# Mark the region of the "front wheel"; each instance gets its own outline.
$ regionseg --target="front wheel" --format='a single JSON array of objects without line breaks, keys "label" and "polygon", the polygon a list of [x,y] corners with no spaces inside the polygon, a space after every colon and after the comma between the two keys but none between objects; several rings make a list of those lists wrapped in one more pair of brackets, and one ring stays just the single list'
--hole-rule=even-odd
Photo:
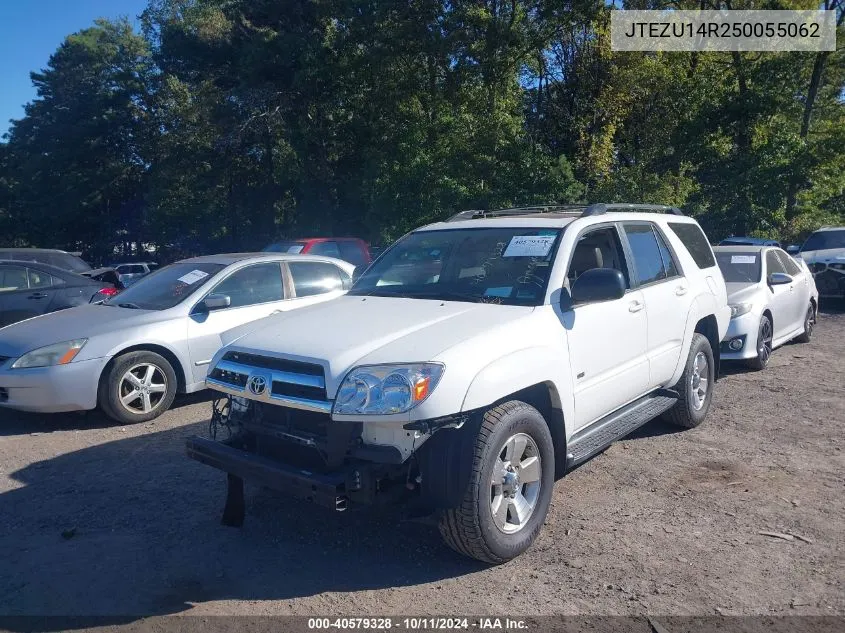
[{"label": "front wheel", "polygon": [[177,381],[173,366],[159,354],[144,351],[127,353],[114,359],[110,365],[100,385],[99,404],[108,417],[121,423],[128,424],[149,421],[164,413],[171,406],[176,394]]},{"label": "front wheel", "polygon": [[553,488],[555,467],[553,442],[546,421],[534,407],[519,401],[509,401],[486,412],[476,438],[470,480],[459,507],[444,510],[440,522],[440,532],[448,546],[462,554],[487,563],[498,564],[511,560],[528,549],[539,534],[548,511]]},{"label": "front wheel", "polygon": [[709,341],[703,334],[695,333],[692,339],[684,372],[680,380],[675,387],[680,396],[678,402],[663,415],[671,423],[684,428],[695,428],[705,419],[710,407],[715,379],[715,366],[713,352]]},{"label": "front wheel", "polygon": [[749,367],[758,371],[765,369],[768,365],[772,351],[773,331],[772,321],[765,313],[761,318],[758,329],[757,344],[756,350],[757,355],[747,361]]}]

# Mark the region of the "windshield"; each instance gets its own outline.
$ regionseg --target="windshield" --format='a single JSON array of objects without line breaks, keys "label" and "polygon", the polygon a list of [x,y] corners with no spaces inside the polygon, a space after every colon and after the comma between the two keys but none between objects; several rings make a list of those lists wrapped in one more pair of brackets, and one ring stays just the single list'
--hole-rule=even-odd
[{"label": "windshield", "polygon": [[126,289],[105,302],[106,305],[148,310],[164,310],[176,306],[210,278],[225,268],[222,264],[185,262],[172,264],[143,277]]},{"label": "windshield", "polygon": [[540,305],[543,301],[561,230],[527,228],[481,228],[423,231],[410,234],[391,247],[357,280],[349,294],[494,303],[513,305]]},{"label": "windshield", "polygon": [[756,283],[760,281],[761,277],[761,260],[759,252],[716,251],[715,253],[718,265],[726,282],[743,283]]},{"label": "windshield", "polygon": [[294,241],[280,241],[272,244],[263,249],[263,252],[272,252],[293,254],[297,254],[301,253],[305,245],[302,243]]},{"label": "windshield", "polygon": [[845,229],[841,230],[818,231],[810,235],[810,236],[802,246],[800,252],[809,251],[845,248]]}]

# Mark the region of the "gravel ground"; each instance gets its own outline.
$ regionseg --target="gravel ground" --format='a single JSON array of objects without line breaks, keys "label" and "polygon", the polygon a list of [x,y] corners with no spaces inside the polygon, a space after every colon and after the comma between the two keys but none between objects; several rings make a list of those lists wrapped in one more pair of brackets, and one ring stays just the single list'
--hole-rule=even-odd
[{"label": "gravel ground", "polygon": [[[839,305],[823,313],[811,344],[786,346],[775,352],[769,368],[760,374],[730,367],[718,384],[710,416],[700,428],[680,433],[655,420],[558,482],[545,529],[530,552],[504,566],[491,569],[459,557],[443,546],[433,526],[405,520],[395,511],[334,513],[256,488],[247,487],[248,519],[241,530],[219,525],[225,490],[223,475],[184,457],[184,438],[204,431],[210,407],[204,398],[183,399],[156,423],[117,428],[95,413],[40,417],[0,411],[0,614],[135,616],[173,614],[309,615],[482,614],[845,615],[845,456],[842,430],[845,419],[845,313]],[[761,530],[789,534],[790,540],[761,535]]]}]

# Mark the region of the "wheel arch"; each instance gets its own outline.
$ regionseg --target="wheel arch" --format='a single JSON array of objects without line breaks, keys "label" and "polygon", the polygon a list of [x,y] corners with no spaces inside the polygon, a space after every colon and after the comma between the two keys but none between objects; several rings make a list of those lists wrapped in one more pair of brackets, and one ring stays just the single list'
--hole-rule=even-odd
[{"label": "wheel arch", "polygon": [[116,351],[101,372],[98,382],[98,386],[100,389],[110,369],[117,359],[128,353],[137,352],[150,352],[158,354],[166,359],[171,365],[177,377],[177,393],[184,393],[186,386],[186,379],[185,370],[180,360],[174,351],[164,346],[151,343],[143,343],[130,346]]}]

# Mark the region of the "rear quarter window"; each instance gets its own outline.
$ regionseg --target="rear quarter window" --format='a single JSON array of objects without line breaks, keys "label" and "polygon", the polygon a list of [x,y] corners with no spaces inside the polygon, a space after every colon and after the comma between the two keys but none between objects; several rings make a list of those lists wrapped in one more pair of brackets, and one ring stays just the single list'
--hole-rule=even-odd
[{"label": "rear quarter window", "polygon": [[716,265],[712,250],[702,230],[697,224],[689,223],[669,222],[668,225],[673,232],[680,240],[688,251],[696,264],[700,269],[704,269],[712,267]]}]

